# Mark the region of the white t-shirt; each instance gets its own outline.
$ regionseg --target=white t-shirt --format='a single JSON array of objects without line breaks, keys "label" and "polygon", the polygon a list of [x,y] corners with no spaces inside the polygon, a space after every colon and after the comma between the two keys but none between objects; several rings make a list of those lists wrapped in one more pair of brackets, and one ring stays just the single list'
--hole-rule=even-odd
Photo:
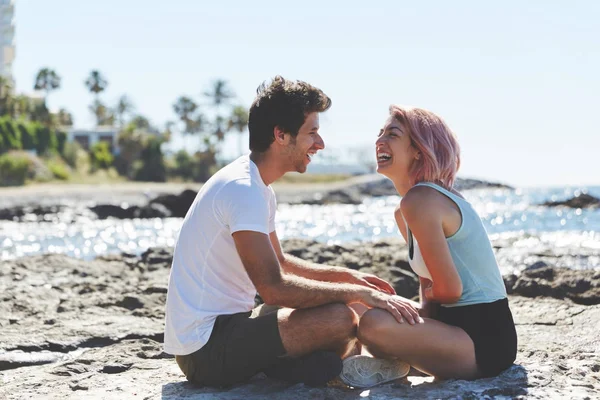
[{"label": "white t-shirt", "polygon": [[276,199],[272,188],[263,183],[257,167],[248,156],[242,156],[213,175],[202,187],[186,215],[175,247],[167,294],[164,345],[165,352],[176,355],[186,355],[201,349],[209,339],[217,316],[250,311],[254,306],[254,299],[257,292],[248,275],[237,252],[232,234],[237,231],[254,231],[269,234],[275,230]]}]

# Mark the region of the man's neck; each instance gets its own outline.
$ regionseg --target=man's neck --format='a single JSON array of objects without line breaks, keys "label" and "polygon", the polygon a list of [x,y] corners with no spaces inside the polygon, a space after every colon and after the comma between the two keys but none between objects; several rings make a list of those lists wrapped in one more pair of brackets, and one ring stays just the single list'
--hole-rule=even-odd
[{"label": "man's neck", "polygon": [[254,162],[258,168],[261,178],[265,185],[267,186],[275,181],[285,174],[285,170],[282,166],[272,155],[267,152],[262,153],[252,152],[250,154],[250,160]]}]

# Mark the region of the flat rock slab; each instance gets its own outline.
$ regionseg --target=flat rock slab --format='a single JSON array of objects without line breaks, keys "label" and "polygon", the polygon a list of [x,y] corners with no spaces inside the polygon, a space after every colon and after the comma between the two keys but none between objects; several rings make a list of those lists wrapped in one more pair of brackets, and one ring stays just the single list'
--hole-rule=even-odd
[{"label": "flat rock slab", "polygon": [[[417,377],[365,391],[353,390],[334,384],[324,388],[310,388],[303,385],[290,385],[258,375],[246,384],[227,389],[197,388],[187,383],[172,357],[162,352],[164,308],[172,249],[150,249],[140,257],[126,254],[102,257],[91,262],[54,254],[49,254],[2,262],[0,276],[0,399],[76,399],[85,398],[102,399],[129,398],[152,399],[345,399],[442,398],[446,399],[501,398],[598,398],[600,384],[600,306],[569,297],[564,293],[596,293],[598,278],[597,271],[566,270],[540,264],[542,259],[557,265],[567,256],[562,254],[530,254],[532,266],[515,279],[513,289],[518,292],[517,282],[526,283],[528,298],[516,294],[509,296],[519,336],[519,351],[515,365],[497,377],[468,382],[455,380],[435,382],[430,378]],[[398,240],[339,246],[299,240],[283,241],[284,250],[307,259],[375,273],[393,282],[398,292],[408,297],[416,293],[415,278],[407,269],[406,249]],[[531,293],[534,281],[538,288],[550,288]]]},{"label": "flat rock slab", "polygon": [[552,299],[534,299],[511,296],[510,301],[513,309],[519,337],[519,352],[515,365],[497,377],[472,381],[452,380],[435,382],[430,378],[414,377],[368,390],[352,390],[334,382],[324,388],[311,388],[301,384],[292,385],[270,379],[261,374],[254,377],[250,382],[227,389],[197,388],[187,382],[172,357],[163,353],[161,343],[147,338],[126,340],[100,348],[89,349],[71,359],[48,365],[21,368],[0,372],[0,398],[13,399],[77,399],[84,398],[105,399],[124,398],[157,399],[349,399],[367,398],[383,400],[400,398],[413,399],[435,398],[454,399],[527,398],[539,399],[558,398],[594,399],[600,392],[600,342],[597,333],[600,329],[600,306],[581,306],[568,301]]}]

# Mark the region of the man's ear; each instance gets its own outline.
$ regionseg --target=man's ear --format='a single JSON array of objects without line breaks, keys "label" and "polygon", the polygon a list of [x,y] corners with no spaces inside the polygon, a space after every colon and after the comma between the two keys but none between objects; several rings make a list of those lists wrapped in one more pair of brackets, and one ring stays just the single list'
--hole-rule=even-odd
[{"label": "man's ear", "polygon": [[285,144],[286,139],[285,134],[286,133],[277,126],[275,126],[274,129],[274,137],[276,142],[280,144]]}]

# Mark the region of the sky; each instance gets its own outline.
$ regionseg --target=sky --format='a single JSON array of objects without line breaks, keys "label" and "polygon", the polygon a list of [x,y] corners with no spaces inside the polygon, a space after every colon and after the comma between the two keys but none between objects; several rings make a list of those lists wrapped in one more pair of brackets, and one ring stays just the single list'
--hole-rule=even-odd
[{"label": "sky", "polygon": [[[374,161],[374,143],[393,103],[423,107],[441,116],[457,135],[462,151],[462,164],[459,176],[498,181],[518,186],[600,185],[598,109],[600,101],[600,1],[506,0],[501,2],[477,1],[315,1],[289,2],[279,1],[129,0],[15,0],[16,56],[13,68],[18,92],[32,92],[35,75],[42,66],[54,69],[62,78],[62,87],[48,97],[50,109],[66,108],[73,113],[76,127],[92,127],[94,123],[88,107],[93,98],[83,83],[92,69],[98,69],[110,83],[100,98],[111,106],[124,93],[132,99],[138,111],[159,126],[176,118],[171,105],[182,94],[203,102],[202,94],[214,79],[225,78],[237,95],[236,103],[249,107],[260,83],[278,74],[287,78],[304,80],[324,90],[331,98],[334,106],[321,117],[321,132],[326,145],[323,155],[355,154],[350,150],[364,148]],[[226,155],[237,155],[237,138],[231,137],[225,145]]]}]

